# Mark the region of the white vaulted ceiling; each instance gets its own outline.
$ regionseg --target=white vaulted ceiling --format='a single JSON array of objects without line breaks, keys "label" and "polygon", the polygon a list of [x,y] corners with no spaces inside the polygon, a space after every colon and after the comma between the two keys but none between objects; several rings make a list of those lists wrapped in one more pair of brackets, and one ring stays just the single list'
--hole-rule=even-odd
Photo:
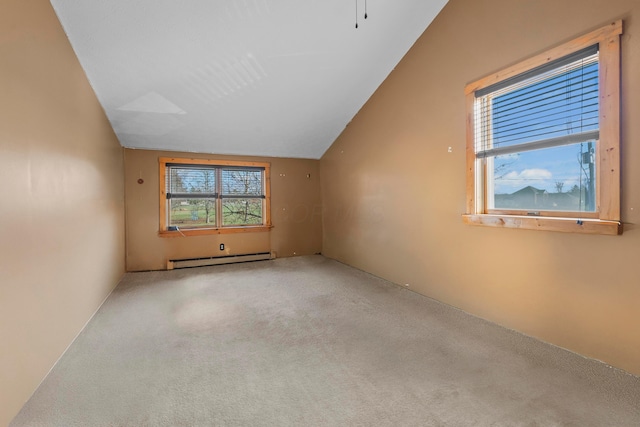
[{"label": "white vaulted ceiling", "polygon": [[311,158],[320,158],[443,7],[447,0],[366,0],[368,19],[364,19],[365,0],[357,0],[359,28],[354,28],[356,17],[356,0],[50,0],[80,61],[122,145],[126,147],[211,153]]}]

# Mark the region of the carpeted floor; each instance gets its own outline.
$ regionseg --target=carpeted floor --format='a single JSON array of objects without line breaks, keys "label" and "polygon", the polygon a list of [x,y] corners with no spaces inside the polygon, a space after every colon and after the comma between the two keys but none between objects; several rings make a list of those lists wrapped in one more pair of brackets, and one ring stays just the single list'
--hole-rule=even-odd
[{"label": "carpeted floor", "polygon": [[502,328],[321,256],[312,256],[234,265],[170,271],[128,274],[11,424],[15,426],[454,426],[640,426],[640,378]]}]

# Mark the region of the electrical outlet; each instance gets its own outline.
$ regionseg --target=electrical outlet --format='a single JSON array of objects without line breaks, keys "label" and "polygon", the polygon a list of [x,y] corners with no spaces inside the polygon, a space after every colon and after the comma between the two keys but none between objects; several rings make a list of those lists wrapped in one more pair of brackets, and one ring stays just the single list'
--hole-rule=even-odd
[{"label": "electrical outlet", "polygon": [[225,247],[224,243],[220,243],[219,247],[221,251],[225,249]]}]

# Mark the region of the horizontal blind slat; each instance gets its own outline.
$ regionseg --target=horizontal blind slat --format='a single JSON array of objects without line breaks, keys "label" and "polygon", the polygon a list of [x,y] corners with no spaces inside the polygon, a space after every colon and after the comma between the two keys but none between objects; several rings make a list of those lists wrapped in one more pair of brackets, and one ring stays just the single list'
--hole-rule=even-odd
[{"label": "horizontal blind slat", "polygon": [[593,130],[595,131],[590,131],[557,137],[539,140],[532,142],[494,148],[478,151],[476,154],[477,158],[484,158],[529,151],[583,142],[594,141],[599,140],[599,130]]}]

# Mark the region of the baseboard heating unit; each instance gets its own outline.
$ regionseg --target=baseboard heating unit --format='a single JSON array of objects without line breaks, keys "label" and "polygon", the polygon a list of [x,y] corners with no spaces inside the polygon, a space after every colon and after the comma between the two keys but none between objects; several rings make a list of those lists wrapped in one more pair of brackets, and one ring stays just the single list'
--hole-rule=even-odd
[{"label": "baseboard heating unit", "polygon": [[237,263],[253,261],[267,260],[275,258],[275,253],[269,252],[263,252],[259,253],[219,256],[211,257],[195,258],[171,260],[167,260],[167,270],[195,267],[207,266],[225,264]]}]

